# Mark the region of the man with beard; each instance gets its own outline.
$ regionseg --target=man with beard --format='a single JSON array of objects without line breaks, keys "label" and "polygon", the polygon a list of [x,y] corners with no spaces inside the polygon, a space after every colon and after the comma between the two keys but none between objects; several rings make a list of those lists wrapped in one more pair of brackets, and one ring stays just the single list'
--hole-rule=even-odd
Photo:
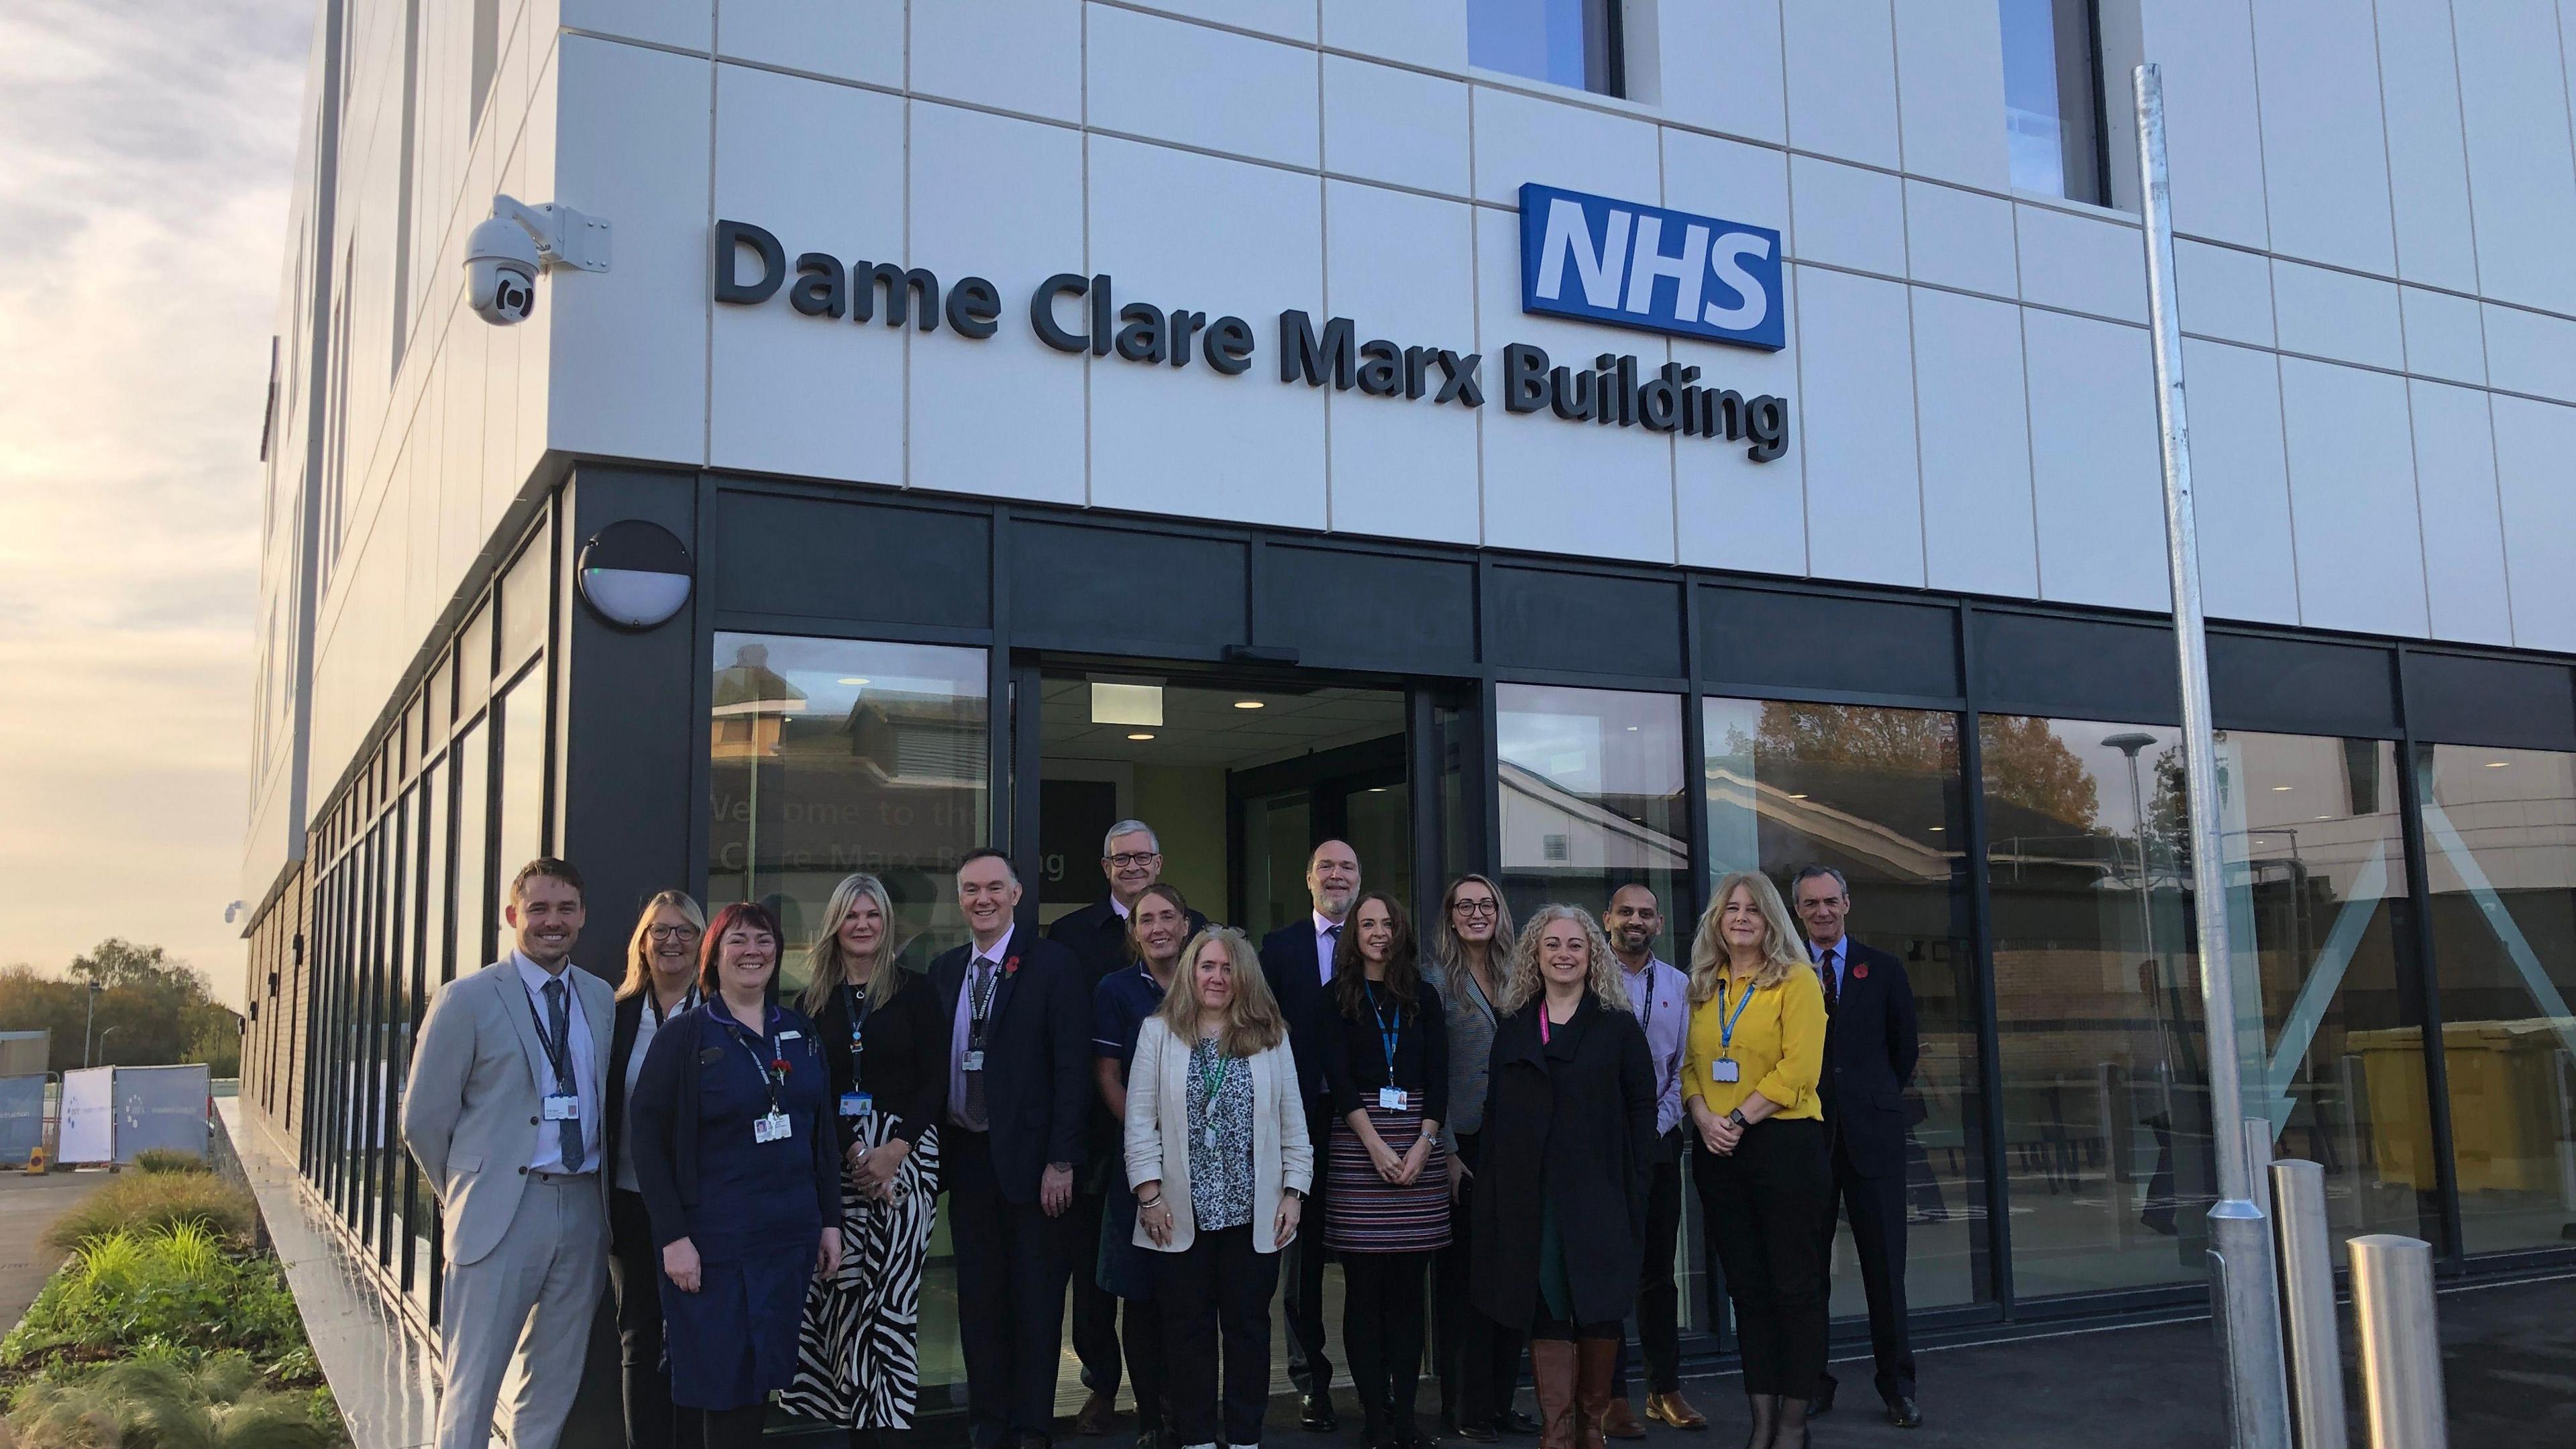
[{"label": "man with beard", "polygon": [[[1653,954],[1664,923],[1654,891],[1642,883],[1629,883],[1613,891],[1602,921],[1626,981],[1631,1008],[1645,1032],[1656,1084],[1658,1148],[1649,1185],[1644,1261],[1636,1309],[1647,1372],[1647,1417],[1681,1430],[1704,1431],[1709,1421],[1679,1394],[1679,1299],[1675,1267],[1682,1201],[1683,1110],[1679,1080],[1690,1009],[1687,976]],[[1629,1407],[1626,1382],[1627,1357],[1624,1343],[1614,1374],[1613,1393],[1602,1431],[1609,1437],[1633,1440],[1647,1433]]]},{"label": "man with beard", "polygon": [[[1309,919],[1290,922],[1265,936],[1259,951],[1265,974],[1288,1026],[1313,1142],[1326,1142],[1334,1115],[1320,1064],[1336,1012],[1328,988],[1337,941],[1360,886],[1360,866],[1353,847],[1338,839],[1321,842],[1311,854],[1306,876],[1313,908]],[[1288,1250],[1294,1256],[1284,1275],[1291,1379],[1305,1399],[1300,1422],[1310,1431],[1329,1432],[1339,1427],[1330,1392],[1332,1366],[1324,1351],[1322,1276],[1326,1256],[1321,1228],[1326,1219],[1325,1175],[1318,1170],[1302,1215],[1315,1228],[1299,1234]]]}]

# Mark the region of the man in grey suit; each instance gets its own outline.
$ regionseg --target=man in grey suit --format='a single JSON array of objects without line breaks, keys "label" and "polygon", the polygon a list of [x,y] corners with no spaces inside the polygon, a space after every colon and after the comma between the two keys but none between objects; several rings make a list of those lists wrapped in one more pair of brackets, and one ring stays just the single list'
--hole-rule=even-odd
[{"label": "man in grey suit", "polygon": [[514,1356],[525,1360],[510,1420],[513,1449],[554,1449],[575,1396],[605,1275],[607,1240],[601,1137],[605,1103],[603,1067],[615,1015],[609,983],[570,964],[569,954],[584,921],[582,880],[568,862],[540,857],[517,872],[504,913],[517,939],[510,956],[443,987],[423,1023],[402,1105],[402,1137],[443,1206],[446,1268],[440,1336],[445,1382],[437,1424],[437,1449],[488,1449],[497,1399]]}]

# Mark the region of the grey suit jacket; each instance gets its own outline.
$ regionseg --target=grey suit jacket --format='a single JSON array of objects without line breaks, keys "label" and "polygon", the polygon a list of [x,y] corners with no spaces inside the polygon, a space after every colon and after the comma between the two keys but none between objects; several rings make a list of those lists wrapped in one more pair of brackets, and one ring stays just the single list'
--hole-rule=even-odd
[{"label": "grey suit jacket", "polygon": [[[446,1260],[457,1265],[475,1263],[498,1246],[519,1204],[540,1126],[544,1058],[533,1011],[512,962],[506,959],[449,983],[437,994],[422,1025],[401,1107],[402,1138],[443,1206]],[[614,1023],[613,990],[605,980],[575,966],[566,971],[593,1045],[591,1101],[606,1103],[604,1077]],[[592,1174],[600,1181],[604,1209],[608,1174],[604,1164]]]}]

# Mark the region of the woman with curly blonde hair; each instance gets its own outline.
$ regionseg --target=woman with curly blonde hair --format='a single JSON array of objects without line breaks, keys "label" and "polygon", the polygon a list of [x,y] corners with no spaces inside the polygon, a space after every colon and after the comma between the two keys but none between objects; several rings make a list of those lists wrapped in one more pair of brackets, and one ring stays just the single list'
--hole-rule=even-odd
[{"label": "woman with curly blonde hair", "polygon": [[1826,1262],[1818,1225],[1827,1222],[1831,1180],[1818,1090],[1827,1021],[1821,985],[1774,883],[1758,872],[1737,872],[1719,881],[1693,941],[1690,996],[1693,1004],[1681,1085],[1702,1149],[1693,1158],[1706,1236],[1719,1260],[1734,1307],[1756,1446],[1801,1449],[1808,1443],[1807,1414],[1825,1364],[1827,1341]]},{"label": "woman with curly blonde hair", "polygon": [[1623,975],[1595,918],[1575,906],[1547,905],[1535,912],[1520,934],[1492,1051],[1472,1233],[1474,1307],[1504,1327],[1528,1334],[1544,1449],[1601,1449],[1615,1356],[1642,1277],[1648,1188],[1656,1149],[1656,1094],[1647,1039],[1628,1007]]}]

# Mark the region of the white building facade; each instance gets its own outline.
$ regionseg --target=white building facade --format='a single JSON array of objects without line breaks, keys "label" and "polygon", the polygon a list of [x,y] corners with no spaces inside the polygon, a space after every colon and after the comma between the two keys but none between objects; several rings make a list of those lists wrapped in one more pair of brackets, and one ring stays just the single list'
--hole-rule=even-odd
[{"label": "white building facade", "polygon": [[[1654,883],[1676,960],[1717,873],[1829,863],[1852,876],[1857,935],[1899,952],[1923,1004],[1924,1065],[1910,1097],[1916,1314],[1931,1325],[2129,1312],[2196,1293],[2210,1149],[2173,746],[2178,738],[2128,72],[2163,67],[2192,441],[2251,1072],[2285,1153],[2328,1163],[2337,1230],[2415,1233],[2464,1274],[2557,1254],[2576,1203],[2576,435],[2576,4],[2520,0],[1423,0],[319,0],[268,439],[259,716],[243,886],[253,924],[251,1099],[302,1134],[309,1172],[423,1319],[436,1312],[433,1212],[386,1133],[412,1023],[440,980],[492,958],[499,884],[530,854],[567,853],[594,879],[584,964],[617,976],[634,903],[659,888],[771,902],[800,946],[840,873],[884,873],[922,953],[955,937],[944,866],[989,840],[1020,861],[1040,921],[1097,894],[1086,843],[1125,814],[1155,821],[1172,876],[1212,915],[1264,927],[1294,908],[1303,850],[1330,830],[1428,917],[1455,872],[1491,873],[1518,908]],[[466,304],[465,243],[500,193],[607,222],[606,270],[548,269],[526,322],[490,326]],[[676,539],[694,586],[677,618],[626,629],[584,598],[583,548],[624,522]],[[1525,186],[1596,199],[1562,256],[1525,254]],[[1691,370],[1711,426],[1659,425],[1643,384]],[[1567,419],[1517,348],[1540,348],[1609,420]],[[1744,346],[1687,326],[1693,300],[1777,344]],[[1540,286],[1630,316],[1620,327],[1536,307]],[[954,1372],[934,1307],[926,1369]],[[1728,1342],[1691,1292],[1700,1350]],[[1835,1302],[1860,1308],[1847,1246]]]}]

